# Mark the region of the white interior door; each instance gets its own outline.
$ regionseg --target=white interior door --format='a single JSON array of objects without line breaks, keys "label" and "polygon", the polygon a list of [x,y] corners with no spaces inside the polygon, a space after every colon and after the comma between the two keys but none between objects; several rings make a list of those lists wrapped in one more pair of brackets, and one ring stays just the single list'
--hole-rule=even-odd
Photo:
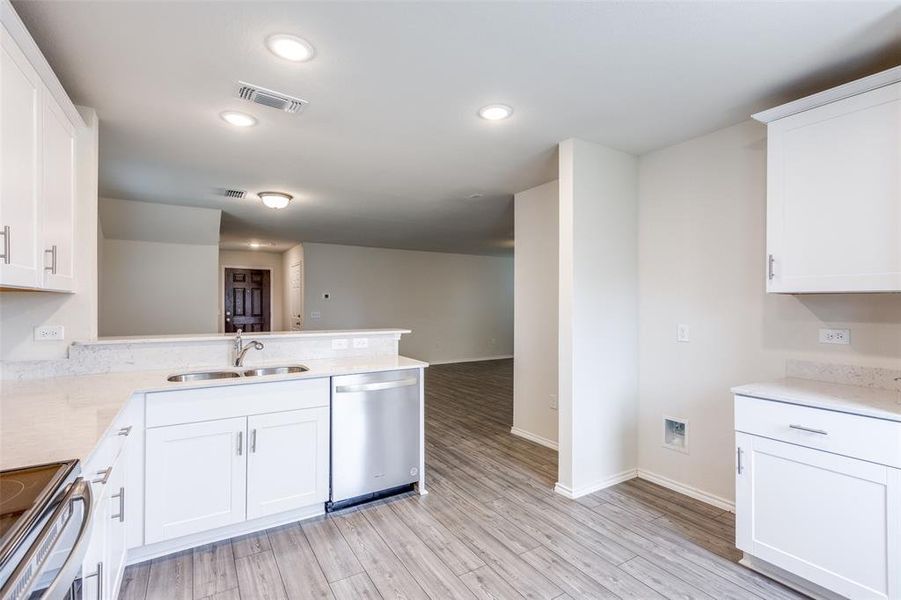
[{"label": "white interior door", "polygon": [[329,494],[329,407],[320,407],[248,417],[249,439],[247,505],[247,518],[255,518],[325,502]]},{"label": "white interior door", "polygon": [[153,543],[239,522],[245,520],[246,450],[245,417],[148,429],[146,433],[146,450],[145,531],[146,543]]},{"label": "white interior door", "polygon": [[858,599],[899,598],[901,523],[901,479],[898,470],[817,450],[739,433],[736,437],[742,468],[737,478],[736,517],[736,544],[743,551],[844,596]]},{"label": "white interior door", "polygon": [[44,287],[57,290],[70,291],[74,289],[74,247],[76,184],[75,150],[76,146],[75,128],[48,93],[44,99],[42,137],[42,173],[43,227],[42,231]]},{"label": "white interior door", "polygon": [[23,287],[38,287],[41,283],[41,263],[39,257],[39,237],[38,205],[40,194],[40,148],[39,141],[42,86],[36,74],[5,28],[0,25],[0,41],[2,48],[0,55],[0,285]]},{"label": "white interior door", "polygon": [[768,290],[772,292],[814,292],[901,291],[901,82],[774,121],[768,127],[768,249],[773,261]]}]

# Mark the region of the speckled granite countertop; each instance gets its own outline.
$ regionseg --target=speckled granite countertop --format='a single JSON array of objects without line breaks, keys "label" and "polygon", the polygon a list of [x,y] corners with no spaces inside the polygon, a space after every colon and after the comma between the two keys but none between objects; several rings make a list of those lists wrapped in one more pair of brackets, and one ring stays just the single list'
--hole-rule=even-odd
[{"label": "speckled granite countertop", "polygon": [[[171,383],[166,380],[173,371],[145,371],[46,378],[16,381],[0,380],[0,470],[74,458],[83,460],[88,457],[122,408],[132,395],[144,392],[250,384],[298,379],[320,378],[340,375],[428,367],[427,363],[396,355],[321,359],[298,362],[309,367],[309,371],[298,374]],[[257,368],[271,365],[254,363],[245,368]]]},{"label": "speckled granite countertop", "polygon": [[784,378],[776,381],[743,385],[732,388],[733,394],[800,405],[901,422],[901,391],[888,390],[795,378]]}]

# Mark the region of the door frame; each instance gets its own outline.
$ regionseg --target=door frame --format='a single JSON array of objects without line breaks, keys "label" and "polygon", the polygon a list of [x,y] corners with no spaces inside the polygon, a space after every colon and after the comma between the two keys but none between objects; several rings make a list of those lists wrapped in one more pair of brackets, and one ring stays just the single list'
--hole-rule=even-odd
[{"label": "door frame", "polygon": [[219,290],[217,298],[218,306],[217,312],[218,318],[218,332],[223,334],[225,330],[224,315],[225,285],[226,281],[225,275],[227,269],[257,270],[269,272],[269,295],[270,299],[268,320],[270,327],[270,333],[274,331],[274,326],[272,318],[273,278],[273,268],[268,266],[252,266],[228,264],[220,264]]}]

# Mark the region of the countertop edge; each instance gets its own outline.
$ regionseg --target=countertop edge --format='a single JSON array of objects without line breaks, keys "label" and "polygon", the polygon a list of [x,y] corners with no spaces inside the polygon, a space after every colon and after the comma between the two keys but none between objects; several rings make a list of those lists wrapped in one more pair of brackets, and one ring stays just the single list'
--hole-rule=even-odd
[{"label": "countertop edge", "polygon": [[901,422],[901,393],[887,390],[844,384],[792,378],[734,386],[730,390],[734,395],[790,404],[897,422]]},{"label": "countertop edge", "polygon": [[[102,338],[95,340],[81,340],[72,342],[71,346],[85,346],[139,344],[168,344],[200,342],[234,341],[234,334],[217,333],[213,334],[150,336],[125,336]],[[335,330],[315,330],[251,333],[245,333],[244,336],[265,339],[282,339],[328,337],[353,336],[398,335],[410,334],[413,330],[388,328],[386,329]]]}]

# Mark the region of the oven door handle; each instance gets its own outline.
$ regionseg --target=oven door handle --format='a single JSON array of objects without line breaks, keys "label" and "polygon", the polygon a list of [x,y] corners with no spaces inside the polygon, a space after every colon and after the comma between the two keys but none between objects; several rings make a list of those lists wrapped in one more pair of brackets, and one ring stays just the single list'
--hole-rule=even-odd
[{"label": "oven door handle", "polygon": [[[62,509],[67,503],[83,502],[84,514],[77,538],[69,554],[57,575],[45,591],[42,600],[55,600],[65,598],[70,589],[72,582],[77,576],[82,567],[82,563],[90,542],[90,535],[93,519],[93,496],[90,482],[78,477],[61,504]],[[36,550],[41,547],[41,539],[32,547]],[[48,556],[52,553],[48,552]]]}]

